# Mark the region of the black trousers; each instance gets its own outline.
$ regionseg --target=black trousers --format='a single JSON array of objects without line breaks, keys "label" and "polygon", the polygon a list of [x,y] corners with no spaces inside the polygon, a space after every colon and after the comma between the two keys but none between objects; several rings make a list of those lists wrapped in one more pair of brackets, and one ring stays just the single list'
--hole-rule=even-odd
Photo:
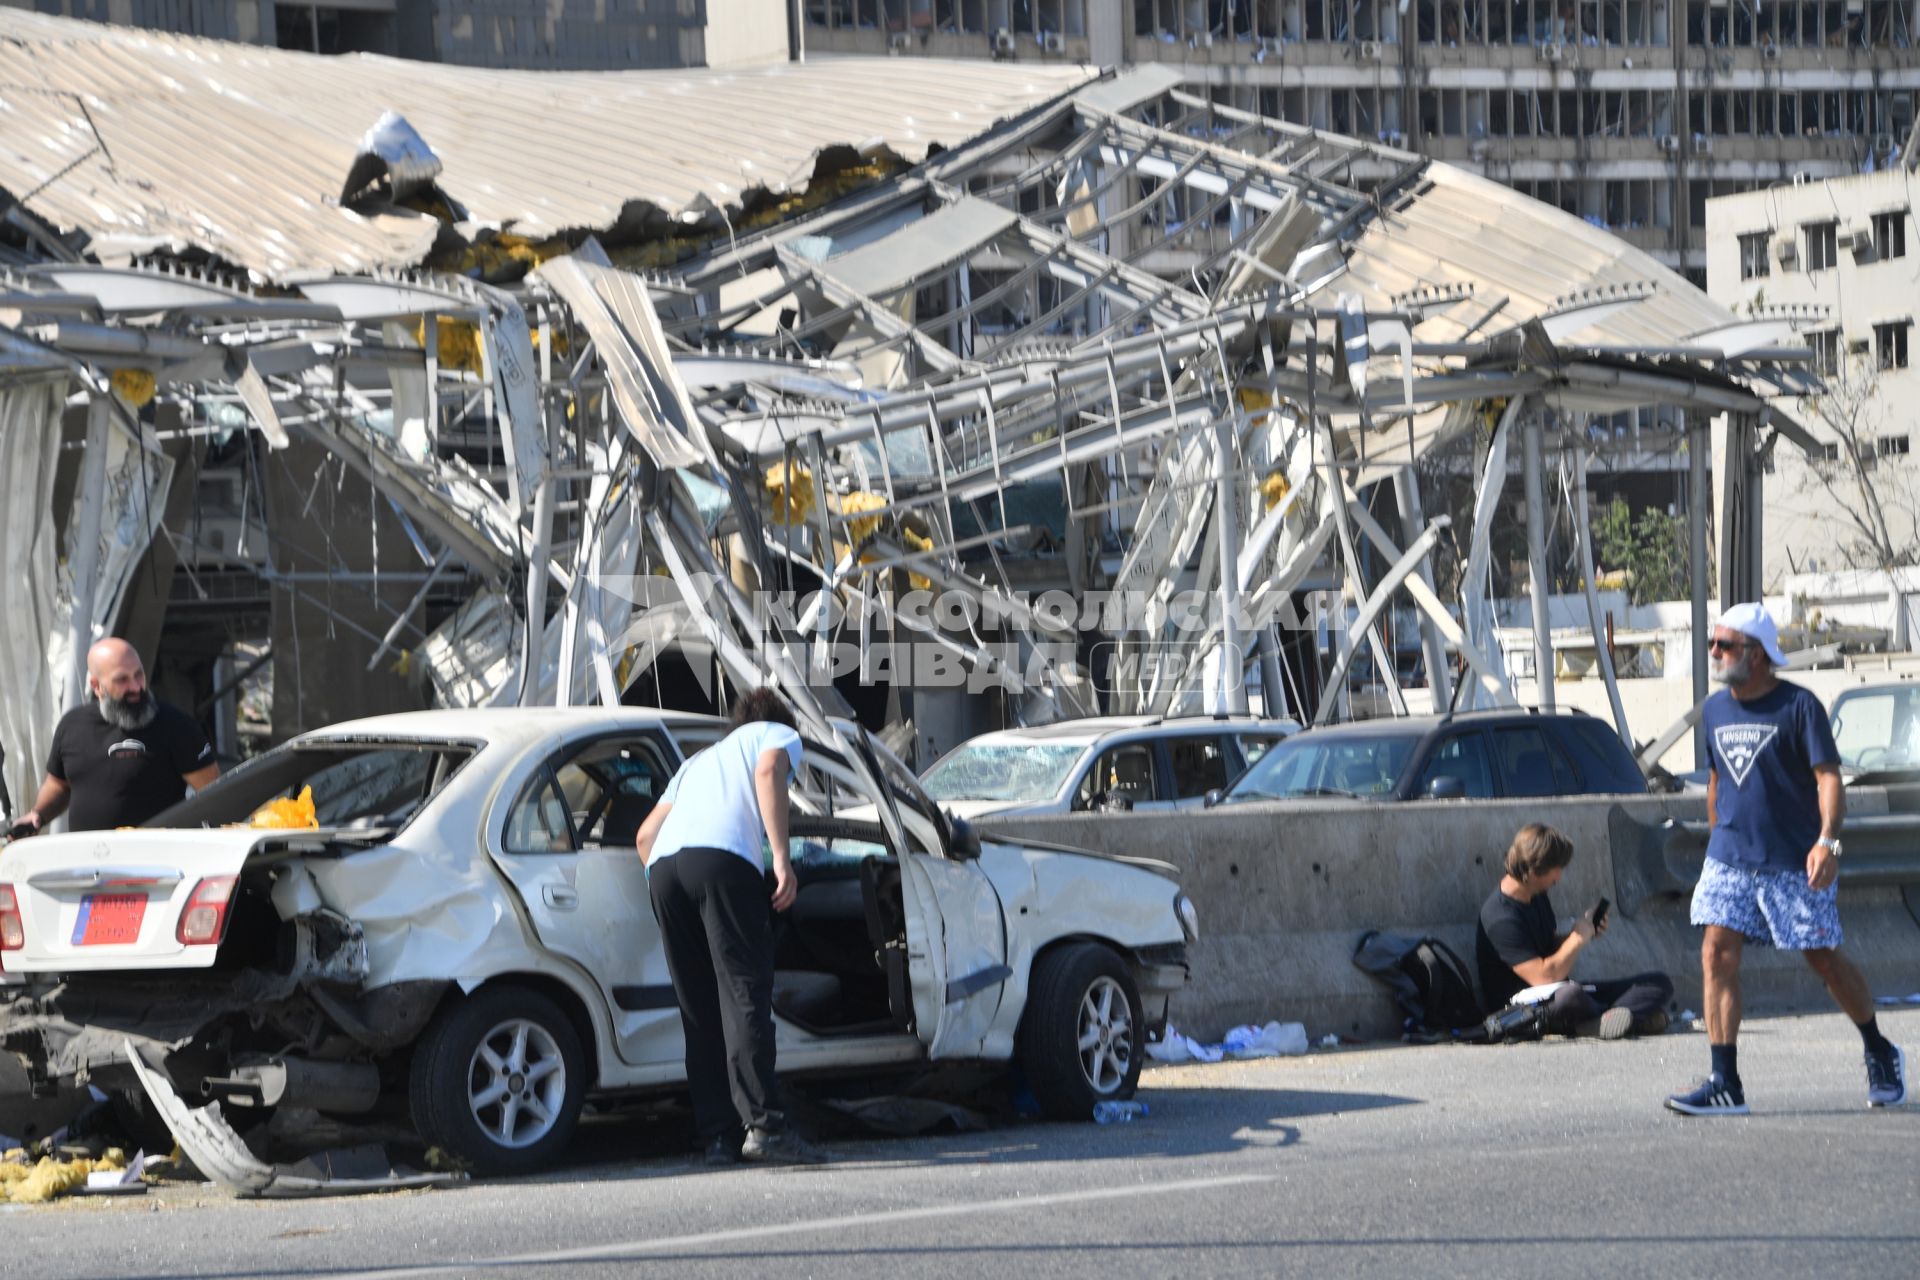
[{"label": "black trousers", "polygon": [[681,1015],[686,1051],[686,1067],[696,1127],[703,1143],[744,1126],[779,1132],[787,1125],[775,1072],[775,1034],[772,1015],[773,945],[770,892],[762,872],[738,855],[721,849],[691,847],[650,864],[649,889]]},{"label": "black trousers", "polygon": [[1551,997],[1547,1030],[1560,1034],[1571,1034],[1578,1025],[1596,1019],[1609,1008],[1623,1007],[1631,1011],[1636,1025],[1653,1012],[1664,1010],[1674,991],[1672,982],[1663,972],[1648,972],[1628,978],[1591,983],[1591,992],[1577,982],[1561,988]]}]

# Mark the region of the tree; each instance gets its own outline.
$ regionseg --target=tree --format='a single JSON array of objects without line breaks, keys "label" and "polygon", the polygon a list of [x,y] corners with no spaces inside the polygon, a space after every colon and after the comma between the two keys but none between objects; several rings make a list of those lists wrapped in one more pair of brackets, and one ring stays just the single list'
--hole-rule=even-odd
[{"label": "tree", "polygon": [[1907,435],[1884,437],[1888,407],[1881,394],[1879,372],[1871,355],[1856,357],[1841,350],[1834,353],[1837,370],[1826,374],[1827,390],[1802,400],[1802,408],[1833,437],[1827,457],[1814,459],[1803,469],[1799,487],[1824,496],[1821,515],[1840,521],[1845,535],[1835,539],[1848,567],[1887,569],[1920,563],[1915,531],[1920,528],[1920,486],[1909,454],[1887,452],[1887,441],[1909,442]]},{"label": "tree", "polygon": [[1689,556],[1685,523],[1681,518],[1650,507],[1636,517],[1626,500],[1616,496],[1601,512],[1593,532],[1598,568],[1627,572],[1631,603],[1638,605],[1654,601],[1686,598],[1690,592]]}]

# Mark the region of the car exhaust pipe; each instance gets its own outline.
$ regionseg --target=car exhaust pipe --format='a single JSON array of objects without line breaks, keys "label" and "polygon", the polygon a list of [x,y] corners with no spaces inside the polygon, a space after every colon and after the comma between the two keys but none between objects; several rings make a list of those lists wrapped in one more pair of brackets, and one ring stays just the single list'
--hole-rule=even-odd
[{"label": "car exhaust pipe", "polygon": [[373,1110],[380,1097],[380,1077],[376,1066],[364,1063],[337,1063],[285,1057],[238,1065],[231,1076],[204,1078],[200,1085],[203,1096],[230,1101],[235,1105],[264,1107],[291,1106],[333,1113],[352,1114]]}]

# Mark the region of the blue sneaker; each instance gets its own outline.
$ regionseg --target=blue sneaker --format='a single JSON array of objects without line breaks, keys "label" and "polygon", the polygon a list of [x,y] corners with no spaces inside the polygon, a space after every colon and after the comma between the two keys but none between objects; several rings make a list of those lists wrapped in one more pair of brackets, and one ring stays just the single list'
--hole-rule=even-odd
[{"label": "blue sneaker", "polygon": [[1903,1051],[1897,1046],[1889,1045],[1890,1052],[1878,1054],[1868,1052],[1865,1059],[1868,1079],[1868,1100],[1871,1107],[1897,1106],[1905,1103],[1907,1094],[1905,1079]]},{"label": "blue sneaker", "polygon": [[1750,1114],[1740,1084],[1727,1084],[1719,1074],[1711,1074],[1691,1092],[1666,1098],[1665,1105],[1668,1109],[1682,1114],[1698,1116],[1742,1115]]}]

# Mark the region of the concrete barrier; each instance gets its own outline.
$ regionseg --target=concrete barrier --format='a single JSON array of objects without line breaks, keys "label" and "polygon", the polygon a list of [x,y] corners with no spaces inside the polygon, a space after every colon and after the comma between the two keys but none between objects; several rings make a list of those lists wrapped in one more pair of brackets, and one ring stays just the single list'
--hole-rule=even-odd
[{"label": "concrete barrier", "polygon": [[[1235,1024],[1276,1019],[1303,1021],[1311,1036],[1397,1037],[1401,1016],[1381,987],[1350,964],[1355,942],[1367,928],[1441,937],[1472,965],[1475,922],[1515,831],[1530,821],[1547,821],[1575,841],[1575,859],[1551,899],[1564,920],[1606,895],[1618,905],[1607,936],[1586,951],[1575,976],[1590,979],[1661,968],[1674,978],[1682,1007],[1700,1008],[1699,932],[1687,922],[1688,895],[1700,864],[1677,853],[1663,857],[1663,876],[1648,873],[1646,845],[1665,842],[1662,823],[1705,818],[1704,796],[1606,797],[1506,801],[1451,801],[1390,804],[1324,800],[1247,804],[1200,811],[1071,815],[981,821],[984,830],[1172,862],[1199,912],[1202,937],[1193,951],[1193,982],[1175,1001],[1174,1020],[1184,1032],[1214,1038]],[[1842,887],[1846,951],[1863,968],[1876,994],[1920,992],[1920,929],[1915,886]],[[1800,959],[1764,948],[1749,948],[1743,972],[1747,1007],[1757,1013],[1822,1007],[1825,991]],[[1920,787],[1899,795],[1881,790],[1851,792],[1852,813],[1920,812]]]}]

